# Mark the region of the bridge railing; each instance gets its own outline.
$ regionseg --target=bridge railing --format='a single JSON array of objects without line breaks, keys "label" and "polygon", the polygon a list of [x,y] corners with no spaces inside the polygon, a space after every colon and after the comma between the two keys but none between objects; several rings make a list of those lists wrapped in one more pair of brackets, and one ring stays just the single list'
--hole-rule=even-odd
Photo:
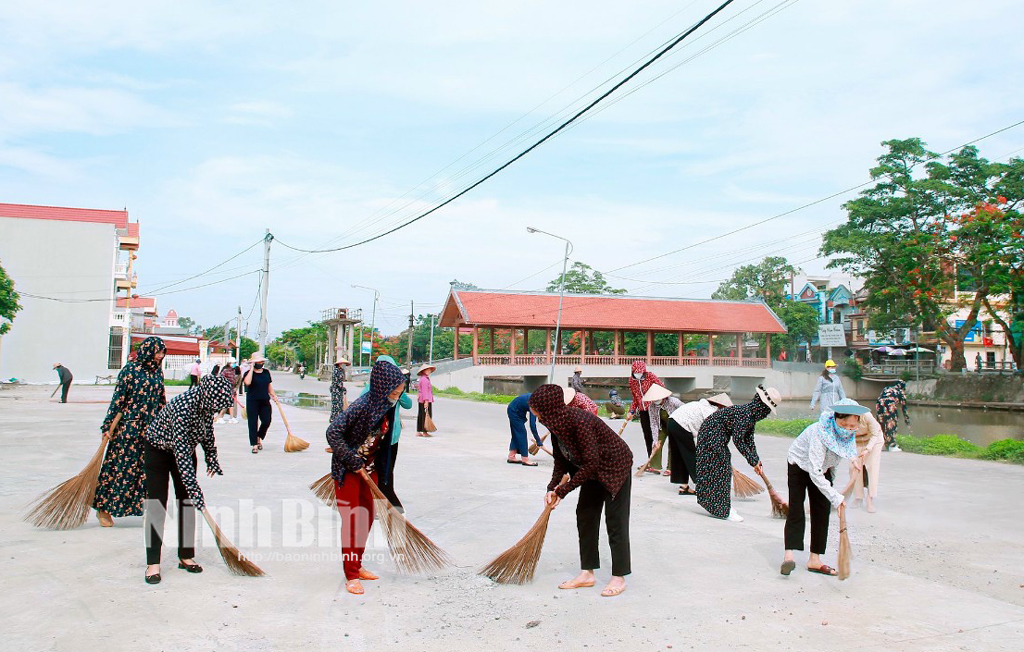
[{"label": "bridge railing", "polygon": [[[645,356],[581,355],[556,355],[554,363],[558,365],[631,365],[634,361],[641,360],[652,366],[705,366],[756,368],[770,368],[770,361],[766,358],[757,358],[715,357],[710,359],[705,356],[653,356],[649,358]],[[551,356],[544,354],[520,354],[513,356],[507,355],[477,354],[477,364],[484,366],[542,366],[551,364]]]}]

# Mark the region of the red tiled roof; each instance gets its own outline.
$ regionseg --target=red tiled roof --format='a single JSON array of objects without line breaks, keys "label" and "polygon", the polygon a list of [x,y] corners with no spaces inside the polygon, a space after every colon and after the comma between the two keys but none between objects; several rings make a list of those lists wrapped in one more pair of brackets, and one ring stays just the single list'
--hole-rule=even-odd
[{"label": "red tiled roof", "polygon": [[129,222],[127,225],[127,231],[128,237],[133,237],[138,238],[140,234],[140,226],[138,222]]},{"label": "red tiled roof", "polygon": [[[0,217],[98,223],[112,225],[120,229],[131,229],[128,220],[128,212],[124,210],[109,210],[29,205],[0,203]],[[138,236],[138,225],[136,222],[134,236]]]},{"label": "red tiled roof", "polygon": [[[131,307],[136,308],[155,308],[156,303],[156,299],[151,297],[131,297]],[[122,308],[128,307],[128,299],[125,297],[121,297],[117,299],[117,307]]]},{"label": "red tiled roof", "polygon": [[[157,336],[162,339],[166,347],[166,355],[184,355],[198,357],[200,353],[199,338],[191,338],[184,336]],[[137,334],[133,333],[131,337],[133,343],[140,343],[148,337],[152,337],[152,335],[144,334]]]},{"label": "red tiled roof", "polygon": [[[568,329],[625,330],[701,333],[785,333],[787,328],[764,303],[638,297],[606,295],[565,295],[562,313],[562,327]],[[557,318],[559,294],[482,291],[452,291],[447,300],[439,321],[439,326],[452,327],[459,323],[464,325],[513,326],[539,328],[553,328]]]}]

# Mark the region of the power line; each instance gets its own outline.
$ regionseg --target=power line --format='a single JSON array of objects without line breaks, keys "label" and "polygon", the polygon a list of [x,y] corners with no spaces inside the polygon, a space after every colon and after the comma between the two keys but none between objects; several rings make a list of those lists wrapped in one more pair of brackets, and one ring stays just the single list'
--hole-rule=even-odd
[{"label": "power line", "polygon": [[513,164],[562,131],[650,66],[735,1],[727,0],[666,46],[627,76],[560,125],[555,129],[505,163],[450,198],[395,227],[382,233],[352,244],[334,248],[317,250],[294,247],[278,240],[279,244],[293,250],[306,253],[323,253],[344,250],[363,245],[391,234],[408,226],[426,217],[471,191]]},{"label": "power line", "polygon": [[142,293],[148,295],[157,293],[167,288],[173,287],[205,275],[213,271],[244,254],[263,242],[262,238],[240,252],[204,271],[194,275],[166,285],[150,292]]}]

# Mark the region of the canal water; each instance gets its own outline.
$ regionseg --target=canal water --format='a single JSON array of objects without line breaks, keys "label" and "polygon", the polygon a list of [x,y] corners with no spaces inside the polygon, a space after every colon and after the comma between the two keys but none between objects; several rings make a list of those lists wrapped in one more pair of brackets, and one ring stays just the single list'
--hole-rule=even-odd
[{"label": "canal water", "polygon": [[[911,421],[911,427],[906,426],[901,413],[898,433],[926,437],[941,434],[953,434],[980,446],[985,446],[997,440],[1010,438],[1024,441],[1024,413],[973,408],[918,406],[911,405],[908,409]],[[809,401],[784,401],[779,410],[779,419],[816,418],[819,412],[808,409]],[[517,395],[523,391],[522,380],[506,379],[487,379],[485,383],[485,393]],[[632,400],[627,384],[602,384],[598,387],[594,387],[589,394],[598,404],[607,401],[608,390],[614,387],[627,405]]]}]

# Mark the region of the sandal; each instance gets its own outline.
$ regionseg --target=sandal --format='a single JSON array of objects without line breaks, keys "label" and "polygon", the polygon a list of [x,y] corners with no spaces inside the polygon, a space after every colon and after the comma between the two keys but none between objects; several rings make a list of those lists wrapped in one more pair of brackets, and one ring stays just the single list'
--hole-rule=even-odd
[{"label": "sandal", "polygon": [[257,445],[259,450],[263,450],[262,440],[260,440],[260,441]]},{"label": "sandal", "polygon": [[540,466],[537,462],[525,462],[526,461],[519,463],[523,466],[532,467]]},{"label": "sandal", "polygon": [[359,573],[359,580],[374,581],[380,579],[377,575],[363,568],[360,568]]},{"label": "sandal", "polygon": [[260,451],[259,450],[257,446],[253,446],[251,452],[252,454],[256,454]]},{"label": "sandal", "polygon": [[152,575],[145,575],[145,583],[153,585],[161,583],[161,577],[160,573],[156,573]]},{"label": "sandal", "polygon": [[509,464],[522,464],[522,462],[518,460],[511,459],[507,459],[506,462]]},{"label": "sandal", "polygon": [[202,566],[197,563],[193,563],[189,564],[179,560],[178,568],[183,569],[190,573],[199,573],[203,572]]},{"label": "sandal", "polygon": [[680,487],[678,494],[681,495],[691,495],[695,496],[697,492],[689,490],[689,487]]},{"label": "sandal", "polygon": [[807,567],[809,572],[821,574],[829,576],[834,576],[838,573],[832,568],[825,564],[823,564],[818,568],[813,568]]},{"label": "sandal", "polygon": [[589,588],[595,585],[594,579],[588,582],[578,583],[573,580],[569,580],[560,584],[557,588],[564,590],[573,590],[583,588]]},{"label": "sandal", "polygon": [[601,593],[601,597],[614,597],[619,595],[626,590],[626,586],[624,585],[620,587],[609,588],[605,588]]},{"label": "sandal", "polygon": [[796,566],[795,561],[784,561],[780,569],[781,574],[785,576],[789,576]]},{"label": "sandal", "polygon": [[349,593],[355,595],[363,595],[365,591],[361,584],[359,579],[354,579],[346,582],[346,588]]},{"label": "sandal", "polygon": [[655,475],[660,475],[662,471],[659,469],[648,468],[646,471],[648,473],[657,474]]}]

